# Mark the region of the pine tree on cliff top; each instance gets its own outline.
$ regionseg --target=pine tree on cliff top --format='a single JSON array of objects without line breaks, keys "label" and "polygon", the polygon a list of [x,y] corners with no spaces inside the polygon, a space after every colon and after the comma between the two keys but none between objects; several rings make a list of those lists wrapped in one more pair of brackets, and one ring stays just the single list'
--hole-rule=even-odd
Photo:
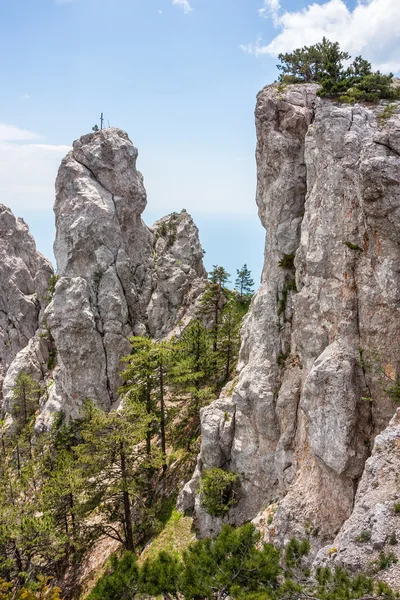
[{"label": "pine tree on cliff top", "polygon": [[375,102],[381,99],[396,99],[400,97],[400,90],[393,86],[393,73],[386,75],[372,69],[371,64],[359,55],[351,64],[345,68],[345,64],[349,62],[351,57],[348,53],[341,50],[339,44],[331,42],[324,37],[321,43],[312,46],[299,48],[289,53],[283,53],[279,55],[280,64],[276,66],[280,72],[279,81],[283,83],[318,83],[321,87],[318,93],[319,96],[338,97],[341,102],[353,103],[356,101]]}]

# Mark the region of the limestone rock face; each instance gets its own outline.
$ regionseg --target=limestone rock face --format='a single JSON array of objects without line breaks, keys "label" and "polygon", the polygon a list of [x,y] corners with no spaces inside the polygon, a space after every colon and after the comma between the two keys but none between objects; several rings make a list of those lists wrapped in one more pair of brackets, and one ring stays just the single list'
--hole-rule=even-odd
[{"label": "limestone rock face", "polygon": [[46,306],[49,282],[53,269],[51,263],[37,251],[34,240],[29,231],[28,227],[22,219],[16,218],[8,208],[0,204],[0,393],[2,393],[4,378],[10,365],[20,350],[25,347],[38,329],[40,314]]},{"label": "limestone rock face", "polygon": [[265,538],[283,543],[291,537],[309,535],[315,549],[332,540],[352,511],[355,493],[376,435],[387,425],[395,409],[383,380],[393,378],[400,368],[400,268],[400,115],[397,109],[389,119],[379,118],[385,107],[344,106],[318,98],[316,84],[284,87],[269,86],[258,95],[256,111],[258,184],[257,201],[260,217],[266,231],[265,260],[261,287],[254,298],[243,328],[239,371],[232,395],[223,400],[235,417],[229,440],[229,453],[220,451],[227,444],[221,424],[219,401],[202,412],[203,441],[195,476],[185,490],[184,505],[195,507],[201,534],[217,533],[222,523],[206,516],[195,493],[201,470],[215,465],[239,473],[241,484],[239,501],[226,518],[236,524],[254,518],[266,505],[274,506],[272,523],[265,527]]},{"label": "limestone rock face", "polygon": [[197,229],[188,213],[172,214],[148,228],[140,217],[146,205],[146,194],[142,176],[136,169],[137,151],[123,130],[110,128],[84,136],[74,143],[72,151],[63,160],[57,177],[55,206],[56,228],[55,252],[59,277],[53,300],[44,315],[57,353],[57,366],[45,413],[60,410],[73,417],[77,416],[84,400],[92,399],[107,411],[118,399],[118,389],[120,385],[121,357],[130,351],[129,336],[149,333],[156,338],[164,337],[190,316],[193,305],[204,288],[206,275],[202,262],[203,252],[199,241]]},{"label": "limestone rock face", "polygon": [[[337,536],[330,545],[322,549],[317,556],[316,563],[326,566],[342,565],[351,570],[356,571],[364,570],[379,558],[380,552],[393,553],[400,561],[400,551],[396,542],[400,534],[399,524],[400,516],[400,408],[395,415],[386,429],[376,437],[371,457],[367,460],[363,474],[356,494],[354,508],[350,517],[345,523]],[[398,563],[379,573],[379,578],[392,585],[399,586],[400,567]]]}]

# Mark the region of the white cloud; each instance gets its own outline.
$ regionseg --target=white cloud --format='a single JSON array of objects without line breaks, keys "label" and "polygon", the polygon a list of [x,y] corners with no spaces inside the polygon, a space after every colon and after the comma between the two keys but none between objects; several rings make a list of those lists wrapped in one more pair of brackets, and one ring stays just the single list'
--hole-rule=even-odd
[{"label": "white cloud", "polygon": [[194,10],[191,6],[189,2],[189,0],[173,0],[172,3],[174,5],[178,6],[182,8],[185,14],[187,14],[193,11]]},{"label": "white cloud", "polygon": [[20,143],[35,140],[41,141],[42,137],[34,133],[20,129],[14,126],[0,123],[0,202],[11,208],[14,212],[19,214],[25,210],[36,210],[51,209],[54,202],[54,182],[61,159],[70,150],[70,146],[58,145],[51,145],[40,143]]},{"label": "white cloud", "polygon": [[258,56],[267,55],[276,57],[279,53],[291,51],[295,48],[320,42],[324,35],[332,41],[338,41],[342,48],[354,56],[361,54],[371,61],[374,67],[386,71],[400,72],[400,0],[361,0],[352,11],[348,8],[343,0],[329,0],[321,4],[313,3],[300,11],[286,12],[280,11],[278,0],[265,0],[264,5],[259,11],[262,16],[269,16],[273,18],[275,27],[281,30],[271,42],[265,45],[259,39],[254,43],[240,46],[244,51]]},{"label": "white cloud", "polygon": [[5,124],[0,122],[0,141],[25,141],[38,140],[43,139],[41,136],[33,132],[18,128],[12,125]]},{"label": "white cloud", "polygon": [[279,0],[264,0],[264,6],[258,10],[259,14],[264,18],[271,17],[277,26],[279,21],[280,2]]}]

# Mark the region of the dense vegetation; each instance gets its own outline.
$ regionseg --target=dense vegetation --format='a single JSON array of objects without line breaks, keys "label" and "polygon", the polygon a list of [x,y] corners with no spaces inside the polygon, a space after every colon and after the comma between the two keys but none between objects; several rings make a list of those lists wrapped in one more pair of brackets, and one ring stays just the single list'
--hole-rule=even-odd
[{"label": "dense vegetation", "polygon": [[[366,60],[359,56],[349,65],[351,57],[348,53],[341,50],[338,43],[332,43],[324,37],[322,42],[313,46],[298,48],[292,52],[279,55],[280,64],[277,66],[281,73],[279,78],[282,83],[310,83],[314,82],[320,84],[319,95],[336,98],[343,102],[353,103],[357,101],[376,102],[380,99],[398,99],[400,95],[400,88],[393,86],[393,73],[386,75],[378,71],[373,71],[370,63]],[[349,64],[345,68],[344,63]]]},{"label": "dense vegetation", "polygon": [[193,471],[200,431],[200,409],[218,396],[221,389],[233,375],[239,350],[241,321],[248,308],[253,284],[247,267],[238,272],[238,292],[227,289],[229,274],[221,267],[215,266],[211,274],[198,315],[176,338],[158,341],[145,337],[132,337],[131,353],[123,359],[119,409],[104,413],[88,398],[79,420],[67,423],[61,413],[49,432],[37,432],[34,427],[42,396],[46,393],[29,374],[21,373],[14,389],[11,427],[9,420],[1,423],[0,442],[0,599],[41,599],[58,600],[59,592],[50,578],[61,583],[66,572],[72,577],[88,547],[101,538],[108,537],[133,554],[139,553],[150,538],[162,529],[166,511],[177,491],[179,482]]},{"label": "dense vegetation", "polygon": [[98,583],[87,600],[132,600],[146,594],[155,597],[161,596],[166,600],[222,600],[229,597],[233,600],[343,600],[378,597],[388,600],[397,597],[383,582],[376,582],[364,575],[351,576],[344,570],[340,568],[333,572],[327,568],[319,568],[312,579],[306,560],[310,547],[308,541],[291,540],[282,553],[270,544],[261,544],[260,535],[251,523],[236,529],[226,524],[215,540],[205,539],[194,542],[180,555],[163,552],[139,566],[133,554],[125,553],[120,559],[113,557],[107,573]]}]

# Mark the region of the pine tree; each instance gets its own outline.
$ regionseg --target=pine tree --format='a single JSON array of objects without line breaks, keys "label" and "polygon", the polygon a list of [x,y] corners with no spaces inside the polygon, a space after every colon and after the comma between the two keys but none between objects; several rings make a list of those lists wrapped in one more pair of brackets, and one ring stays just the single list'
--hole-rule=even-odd
[{"label": "pine tree", "polygon": [[13,389],[13,403],[11,409],[11,413],[13,418],[16,422],[18,428],[21,429],[27,424],[29,420],[35,413],[39,406],[39,401],[40,387],[36,381],[32,377],[32,376],[22,371],[18,376],[16,383]]},{"label": "pine tree", "polygon": [[218,332],[220,316],[225,300],[224,294],[226,283],[228,282],[230,275],[222,266],[214,265],[213,269],[209,274],[209,280],[202,299],[202,313],[212,318],[213,346],[214,353],[217,351],[218,339]]},{"label": "pine tree", "polygon": [[235,289],[239,292],[241,301],[245,296],[249,296],[253,293],[255,284],[254,280],[251,277],[251,271],[247,268],[247,264],[244,264],[240,270],[237,270],[237,278],[235,282]]},{"label": "pine tree", "polygon": [[234,363],[238,354],[240,346],[240,329],[242,320],[241,315],[237,309],[235,299],[230,299],[223,310],[218,335],[218,345],[220,357],[224,371],[224,380],[228,381]]},{"label": "pine tree", "polygon": [[305,46],[297,49],[292,52],[279,55],[280,64],[276,66],[280,71],[279,80],[283,83],[302,83],[317,82],[322,86],[317,95],[332,97],[339,97],[340,101],[350,103],[357,101],[375,102],[381,99],[399,99],[400,90],[393,85],[393,74],[384,75],[379,71],[373,72],[370,63],[359,55],[348,68],[344,69],[344,63],[350,60],[350,54],[341,50],[338,42],[332,43],[324,37],[321,43],[309,47]]},{"label": "pine tree", "polygon": [[171,359],[171,366],[169,374],[169,383],[173,397],[184,405],[180,412],[180,417],[173,429],[172,438],[174,443],[185,447],[190,452],[192,442],[198,434],[200,429],[200,409],[211,401],[216,395],[214,381],[217,370],[216,354],[212,350],[212,337],[200,320],[195,319],[188,325],[172,348]]},{"label": "pine tree", "polygon": [[[155,417],[155,413],[157,406],[156,395],[156,391],[158,387],[158,381],[156,373],[157,363],[156,353],[153,351],[154,343],[150,338],[137,336],[130,339],[132,349],[130,355],[122,358],[122,361],[128,363],[128,367],[121,374],[122,379],[126,382],[120,389],[120,394],[125,395],[140,402],[146,407],[146,411],[149,417]],[[146,451],[149,456],[151,453],[151,439],[154,431],[155,419],[149,418],[146,436]]]},{"label": "pine tree", "polygon": [[138,503],[144,501],[142,485],[143,481],[143,472],[149,465],[150,460],[141,444],[145,439],[150,418],[144,406],[127,397],[121,410],[105,413],[90,402],[86,404],[84,411],[84,419],[81,430],[83,442],[75,448],[82,474],[86,479],[85,488],[86,501],[81,508],[86,519],[95,511],[102,515],[101,523],[94,526],[97,531],[121,542],[127,550],[134,551],[134,525],[132,519],[132,507],[134,499]]},{"label": "pine tree", "polygon": [[135,555],[130,552],[125,552],[119,560],[115,554],[110,559],[109,571],[98,582],[90,594],[87,600],[133,600],[139,590],[139,571]]},{"label": "pine tree", "polygon": [[[120,389],[120,393],[125,394],[130,398],[134,398],[145,404],[148,416],[156,414],[158,418],[160,437],[161,451],[164,458],[163,471],[166,471],[166,409],[165,404],[166,392],[171,365],[171,353],[173,345],[171,341],[158,341],[140,337],[132,337],[131,341],[133,354],[122,359],[128,363],[128,367],[123,371],[122,376],[126,383]],[[153,418],[149,418],[149,423],[146,438],[146,446],[148,454],[150,450]]]},{"label": "pine tree", "polygon": [[207,330],[199,319],[195,319],[186,328],[173,348],[172,363],[170,378],[175,387],[179,387],[184,391],[200,390],[205,384],[209,383],[215,371],[215,356],[213,355],[211,346],[212,342],[209,330]]}]

